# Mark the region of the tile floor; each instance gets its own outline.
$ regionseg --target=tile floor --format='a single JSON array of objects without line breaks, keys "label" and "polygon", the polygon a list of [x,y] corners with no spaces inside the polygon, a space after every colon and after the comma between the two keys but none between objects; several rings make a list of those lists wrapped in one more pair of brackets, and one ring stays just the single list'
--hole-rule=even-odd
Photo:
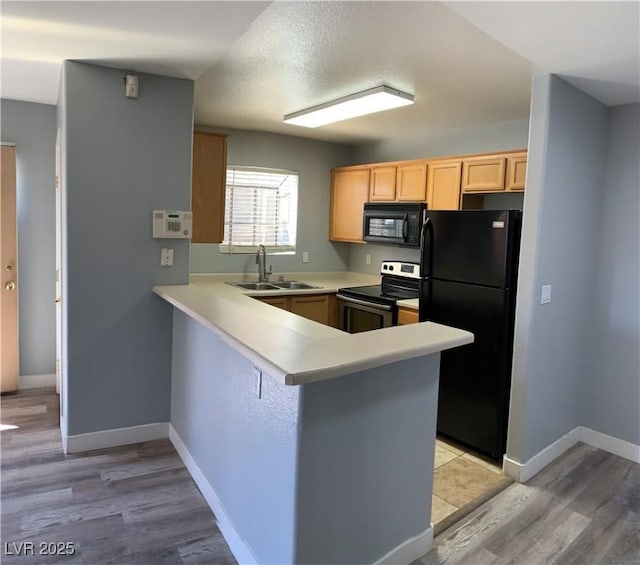
[{"label": "tile floor", "polygon": [[495,462],[475,454],[464,448],[439,437],[436,441],[434,465],[435,466],[432,505],[432,521],[434,528],[434,534],[437,535],[481,504],[508,486],[514,481],[502,473],[502,468]]}]

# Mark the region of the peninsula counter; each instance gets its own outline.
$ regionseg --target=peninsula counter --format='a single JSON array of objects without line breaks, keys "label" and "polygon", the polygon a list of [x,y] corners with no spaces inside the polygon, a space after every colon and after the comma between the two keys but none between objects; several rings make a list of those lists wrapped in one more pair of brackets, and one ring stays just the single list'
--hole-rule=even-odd
[{"label": "peninsula counter", "polygon": [[[469,332],[430,323],[388,328],[360,334],[347,334],[252,299],[247,292],[224,283],[230,276],[193,277],[190,285],[155,287],[154,292],[174,305],[171,416],[170,437],[215,514],[222,533],[240,563],[409,563],[428,550],[432,541],[431,504],[440,351],[473,342]],[[348,273],[323,273],[306,277],[328,293],[343,285],[371,284],[371,276]]]}]

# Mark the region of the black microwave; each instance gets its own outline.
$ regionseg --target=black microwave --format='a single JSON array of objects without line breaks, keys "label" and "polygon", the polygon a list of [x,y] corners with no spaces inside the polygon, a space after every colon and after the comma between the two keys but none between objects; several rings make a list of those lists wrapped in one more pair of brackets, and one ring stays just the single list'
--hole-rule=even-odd
[{"label": "black microwave", "polygon": [[408,202],[404,203],[386,202],[364,203],[363,222],[363,240],[368,242],[400,245],[410,247],[420,247],[420,233],[426,210],[426,204],[421,202]]}]

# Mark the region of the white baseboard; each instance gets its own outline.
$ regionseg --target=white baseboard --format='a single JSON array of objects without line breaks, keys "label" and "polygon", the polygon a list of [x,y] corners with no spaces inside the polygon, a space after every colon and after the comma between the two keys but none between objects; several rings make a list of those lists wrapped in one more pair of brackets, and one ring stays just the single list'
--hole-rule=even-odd
[{"label": "white baseboard", "polygon": [[578,426],[533,456],[524,464],[509,458],[505,455],[503,459],[503,470],[505,474],[511,477],[517,482],[523,483],[529,480],[558,457],[579,442],[583,443],[624,458],[636,463],[640,463],[640,446],[585,427]]},{"label": "white baseboard", "polygon": [[73,435],[63,437],[63,446],[66,445],[65,453],[74,453],[119,446],[167,438],[169,437],[169,422],[156,423],[101,431],[97,432]]},{"label": "white baseboard", "polygon": [[581,441],[589,445],[619,456],[636,463],[640,463],[640,446],[602,433],[589,428],[581,427]]},{"label": "white baseboard", "polygon": [[19,377],[19,390],[56,386],[56,373],[52,374],[32,375],[24,375]]},{"label": "white baseboard", "polygon": [[503,459],[503,470],[505,474],[511,477],[517,482],[523,483],[530,479],[545,467],[573,446],[580,441],[580,428],[576,428],[539,452],[523,464],[514,460],[510,459],[505,455]]},{"label": "white baseboard", "polygon": [[169,423],[169,438],[197,486],[216,517],[217,524],[224,538],[236,559],[242,564],[256,564],[257,561],[250,548],[244,541],[232,525],[215,491],[189,452],[186,446],[172,425]]},{"label": "white baseboard", "polygon": [[389,552],[373,564],[376,565],[387,565],[408,564],[413,562],[420,558],[432,548],[433,538],[433,527],[431,526],[421,533],[407,540]]}]

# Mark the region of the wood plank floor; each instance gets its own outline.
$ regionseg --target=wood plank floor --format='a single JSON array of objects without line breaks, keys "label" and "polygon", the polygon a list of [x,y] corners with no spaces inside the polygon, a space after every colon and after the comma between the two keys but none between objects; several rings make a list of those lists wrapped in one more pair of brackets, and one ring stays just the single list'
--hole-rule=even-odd
[{"label": "wood plank floor", "polygon": [[[2,548],[0,562],[26,565],[34,563],[170,565],[209,563],[230,564],[236,562],[218,528],[213,515],[169,441],[163,440],[66,456],[62,452],[59,427],[58,396],[50,389],[39,389],[1,398],[0,424],[17,427],[0,431],[1,453],[1,530]],[[72,542],[74,555],[38,555],[43,542]],[[34,543],[32,556],[29,546],[25,542]]]},{"label": "wood plank floor", "polygon": [[[1,397],[0,424],[17,427],[1,431],[1,562],[28,565],[35,563],[160,565],[165,564],[230,564],[236,562],[215,523],[215,519],[169,441],[164,440],[67,456],[61,452],[57,395],[48,388]],[[526,484],[513,484],[436,537],[433,549],[412,565],[458,564],[469,565],[495,564],[550,565],[640,564],[640,466],[580,443]],[[39,542],[73,542],[74,555],[38,556]],[[25,555],[21,542],[33,542],[35,555]]]},{"label": "wood plank floor", "polygon": [[494,564],[551,565],[640,564],[640,466],[629,461],[579,443],[527,483],[511,485],[436,538],[432,550],[412,565],[461,564],[483,565]]}]

